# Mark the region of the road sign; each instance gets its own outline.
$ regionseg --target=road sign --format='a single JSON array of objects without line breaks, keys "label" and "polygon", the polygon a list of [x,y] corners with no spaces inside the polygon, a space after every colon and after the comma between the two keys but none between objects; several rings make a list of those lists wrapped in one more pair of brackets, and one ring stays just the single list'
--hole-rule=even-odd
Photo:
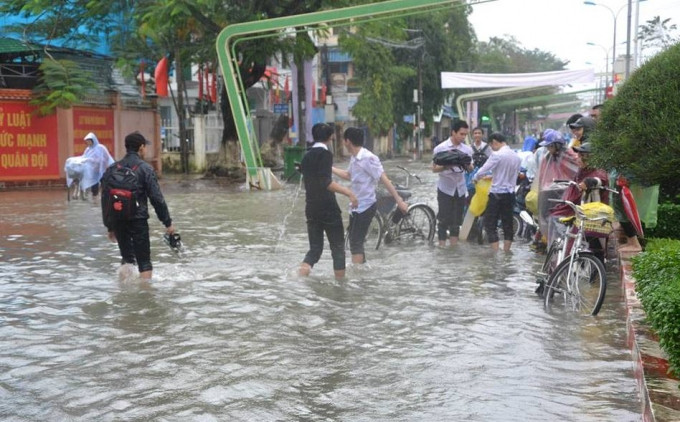
[{"label": "road sign", "polygon": [[276,114],[284,114],[288,113],[288,104],[286,103],[276,103],[278,104],[274,104],[274,108],[273,112]]}]

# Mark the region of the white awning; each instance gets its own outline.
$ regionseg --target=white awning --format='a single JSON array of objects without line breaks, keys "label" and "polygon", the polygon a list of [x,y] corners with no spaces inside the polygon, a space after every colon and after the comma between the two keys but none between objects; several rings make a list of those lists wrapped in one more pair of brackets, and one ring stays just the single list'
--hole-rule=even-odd
[{"label": "white awning", "polygon": [[594,69],[584,69],[580,70],[573,70],[527,73],[501,74],[464,73],[454,72],[441,72],[441,89],[460,88],[484,88],[507,87],[538,86],[549,86],[586,83],[593,83],[595,80],[595,74]]}]

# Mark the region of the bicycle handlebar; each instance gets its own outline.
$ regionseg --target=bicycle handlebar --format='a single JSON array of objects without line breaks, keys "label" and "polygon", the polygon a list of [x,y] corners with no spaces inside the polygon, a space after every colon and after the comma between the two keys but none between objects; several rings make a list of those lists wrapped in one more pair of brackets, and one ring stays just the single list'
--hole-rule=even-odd
[{"label": "bicycle handlebar", "polygon": [[409,177],[413,177],[417,179],[421,184],[422,182],[422,181],[418,175],[412,173],[407,169],[401,166],[395,166],[399,169],[405,172],[406,172]]},{"label": "bicycle handlebar", "polygon": [[[566,185],[572,185],[579,186],[579,184],[572,180],[559,179],[555,179],[554,178],[553,183],[557,184]],[[612,193],[619,194],[619,192],[618,191],[605,186],[600,187],[595,189],[600,189],[605,190]]]}]

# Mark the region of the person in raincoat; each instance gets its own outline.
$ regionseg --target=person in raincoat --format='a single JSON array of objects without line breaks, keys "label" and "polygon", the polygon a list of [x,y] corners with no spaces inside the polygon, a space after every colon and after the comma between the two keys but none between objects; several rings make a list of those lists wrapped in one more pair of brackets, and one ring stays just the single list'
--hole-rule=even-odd
[{"label": "person in raincoat", "polygon": [[543,135],[543,141],[538,145],[546,147],[547,152],[539,159],[538,171],[532,185],[532,190],[538,191],[538,216],[540,231],[546,239],[546,245],[550,245],[557,233],[549,228],[550,209],[555,205],[548,199],[560,199],[566,187],[554,183],[555,180],[574,180],[580,166],[580,160],[577,154],[570,148],[566,147],[565,140],[560,132],[547,128]]},{"label": "person in raincoat", "polygon": [[82,156],[72,157],[68,158],[65,165],[65,171],[67,180],[67,184],[70,188],[74,180],[78,180],[80,189],[83,191],[90,188],[94,199],[99,194],[99,183],[106,169],[115,161],[105,146],[99,143],[97,136],[92,131],[83,138],[87,145]]}]

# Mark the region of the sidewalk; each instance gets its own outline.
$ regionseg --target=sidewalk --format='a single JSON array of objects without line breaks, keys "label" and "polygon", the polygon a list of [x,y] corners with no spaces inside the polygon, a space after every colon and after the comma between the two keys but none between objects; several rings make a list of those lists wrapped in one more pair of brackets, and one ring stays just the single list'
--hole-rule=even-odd
[{"label": "sidewalk", "polygon": [[660,349],[657,336],[646,323],[645,314],[635,292],[635,281],[632,275],[632,265],[631,258],[638,253],[623,252],[619,254],[620,270],[620,276],[623,287],[627,312],[627,342],[631,348],[635,375],[640,393],[642,403],[643,421],[656,422],[663,422],[680,421],[680,395],[679,380],[668,375],[668,364],[664,352]]}]

